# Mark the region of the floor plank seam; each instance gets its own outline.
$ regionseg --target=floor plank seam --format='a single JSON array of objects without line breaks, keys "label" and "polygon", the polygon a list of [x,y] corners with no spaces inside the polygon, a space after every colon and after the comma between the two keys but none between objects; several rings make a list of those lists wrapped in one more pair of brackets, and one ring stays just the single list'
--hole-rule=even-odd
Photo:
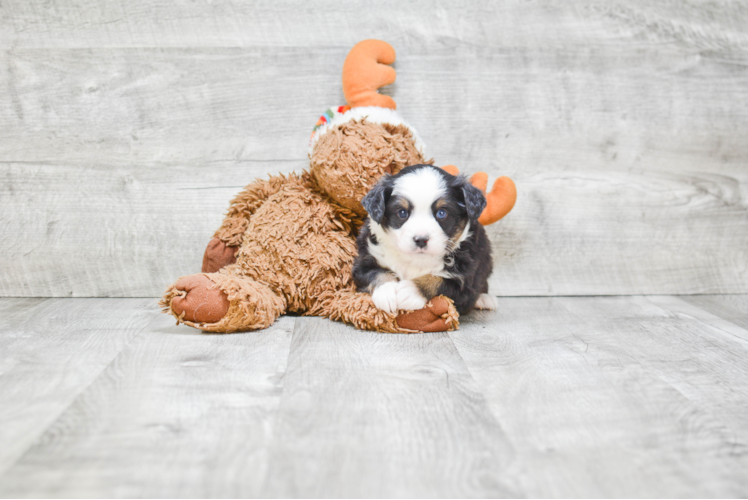
[{"label": "floor plank seam", "polygon": [[680,299],[676,296],[673,296],[677,299],[685,306],[695,308],[712,317],[729,324],[737,329],[746,332],[746,337],[744,338],[726,330],[715,324],[706,322],[704,319],[698,317],[687,313],[676,311],[670,311],[666,309],[661,305],[648,299],[647,301],[657,307],[671,314],[687,316],[691,320],[706,328],[709,328],[717,330],[729,338],[747,346],[748,346],[748,330],[730,320],[709,312],[702,308],[691,304]]}]

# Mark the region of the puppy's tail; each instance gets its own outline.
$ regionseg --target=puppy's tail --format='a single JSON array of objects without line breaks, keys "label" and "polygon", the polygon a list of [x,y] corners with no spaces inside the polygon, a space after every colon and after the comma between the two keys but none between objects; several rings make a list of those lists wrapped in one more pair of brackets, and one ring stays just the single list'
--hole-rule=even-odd
[{"label": "puppy's tail", "polygon": [[392,46],[383,41],[370,39],[359,42],[352,48],[345,60],[342,73],[342,82],[344,95],[350,107],[374,106],[392,109],[396,109],[396,103],[391,97],[379,94],[378,89],[394,82],[396,78],[396,71],[388,65],[395,61],[395,52]]}]

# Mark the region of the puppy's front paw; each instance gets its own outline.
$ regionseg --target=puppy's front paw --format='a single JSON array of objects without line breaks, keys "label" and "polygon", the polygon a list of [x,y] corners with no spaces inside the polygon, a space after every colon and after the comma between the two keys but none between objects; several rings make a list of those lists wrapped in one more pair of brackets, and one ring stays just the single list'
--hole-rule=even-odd
[{"label": "puppy's front paw", "polygon": [[394,313],[398,310],[397,289],[398,282],[388,282],[376,287],[372,294],[372,300],[377,308],[386,312]]},{"label": "puppy's front paw", "polygon": [[426,306],[427,301],[413,281],[409,280],[404,280],[396,283],[397,287],[397,309],[402,310],[416,310],[421,309]]},{"label": "puppy's front paw", "polygon": [[497,303],[496,299],[492,296],[488,294],[481,294],[478,299],[475,305],[475,309],[492,310],[497,309]]}]

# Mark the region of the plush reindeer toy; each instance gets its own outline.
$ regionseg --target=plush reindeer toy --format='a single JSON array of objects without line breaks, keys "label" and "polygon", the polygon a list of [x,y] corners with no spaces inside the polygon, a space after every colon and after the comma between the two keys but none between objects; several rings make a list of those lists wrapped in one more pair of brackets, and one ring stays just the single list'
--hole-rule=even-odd
[{"label": "plush reindeer toy", "polygon": [[[394,174],[411,164],[434,163],[425,159],[422,143],[415,130],[401,119],[391,98],[377,93],[377,88],[395,82],[395,71],[388,65],[395,61],[395,50],[383,41],[367,40],[355,45],[343,66],[343,90],[349,105],[328,110],[314,129],[309,149],[310,169],[299,174],[279,175],[252,182],[231,201],[227,215],[206,249],[201,273],[183,277],[167,288],[160,304],[181,323],[210,332],[236,332],[266,328],[285,312],[324,317],[345,322],[362,329],[398,333],[454,330],[458,325],[458,314],[451,300],[441,296],[434,297],[424,308],[414,311],[386,312],[376,307],[369,294],[357,292],[352,277],[352,266],[357,252],[355,237],[366,215],[360,201],[385,173]],[[488,197],[483,224],[498,220],[511,210],[516,194],[513,182],[504,176],[498,179]],[[470,180],[485,191],[484,175]]]}]

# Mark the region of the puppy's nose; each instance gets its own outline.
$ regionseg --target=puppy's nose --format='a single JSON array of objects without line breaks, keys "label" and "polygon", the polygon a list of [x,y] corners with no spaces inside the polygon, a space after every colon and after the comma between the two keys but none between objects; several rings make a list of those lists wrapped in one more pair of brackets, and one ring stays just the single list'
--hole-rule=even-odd
[{"label": "puppy's nose", "polygon": [[417,236],[413,238],[415,243],[418,248],[425,248],[430,237],[426,236]]}]

